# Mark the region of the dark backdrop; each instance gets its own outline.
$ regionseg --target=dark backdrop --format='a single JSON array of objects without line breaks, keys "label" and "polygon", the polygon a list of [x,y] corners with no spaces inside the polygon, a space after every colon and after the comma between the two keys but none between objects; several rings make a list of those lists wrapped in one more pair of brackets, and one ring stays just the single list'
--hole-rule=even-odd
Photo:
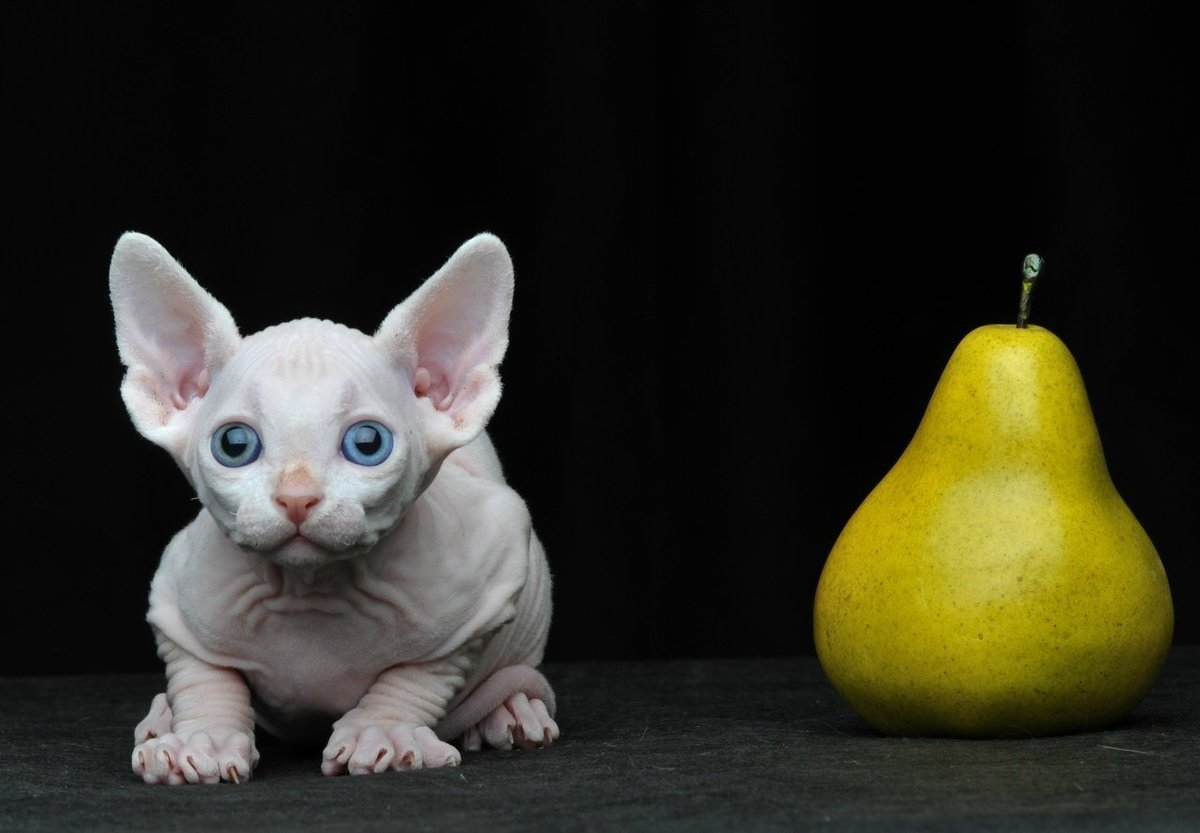
[{"label": "dark backdrop", "polygon": [[529,503],[557,577],[550,660],[812,654],[811,601],[823,560],[848,516],[904,449],[954,344],[975,325],[1015,319],[1021,257],[1034,250],[1048,258],[1032,319],[1061,335],[1083,368],[1114,481],[1159,548],[1177,601],[1177,642],[1197,642],[1197,350],[1193,319],[1199,216],[1195,46],[1184,23],[1131,2],[1077,13],[1046,2],[980,4],[945,12],[831,10],[836,4],[533,3],[414,12],[414,4],[34,3],[0,6],[0,65],[3,69],[6,502],[2,604],[5,674],[158,669],[142,612],[160,548],[197,508],[169,457],[136,434],[123,409],[105,275],[112,247],[122,230],[154,235],[252,331],[295,315],[328,316],[369,331],[468,236],[487,229],[503,237],[516,261],[517,290],[502,402],[491,427],[511,480]]}]

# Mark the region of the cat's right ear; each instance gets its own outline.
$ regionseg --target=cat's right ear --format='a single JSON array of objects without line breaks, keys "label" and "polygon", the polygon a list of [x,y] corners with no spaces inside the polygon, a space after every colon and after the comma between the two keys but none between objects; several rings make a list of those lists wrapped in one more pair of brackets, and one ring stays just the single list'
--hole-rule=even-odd
[{"label": "cat's right ear", "polygon": [[201,287],[159,243],[143,234],[129,232],[122,235],[115,246],[110,266],[109,281],[119,355],[127,369],[120,391],[135,427],[145,436],[179,458],[187,444],[189,426],[195,411],[194,405],[206,394],[213,373],[226,363],[240,342],[240,334],[229,311]]}]

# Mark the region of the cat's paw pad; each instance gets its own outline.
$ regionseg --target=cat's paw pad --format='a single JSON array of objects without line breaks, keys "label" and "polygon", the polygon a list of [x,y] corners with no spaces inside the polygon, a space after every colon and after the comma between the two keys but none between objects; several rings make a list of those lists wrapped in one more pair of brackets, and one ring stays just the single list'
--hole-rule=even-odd
[{"label": "cat's paw pad", "polygon": [[495,748],[505,750],[517,747],[526,749],[551,745],[560,735],[559,727],[550,715],[543,701],[537,698],[530,699],[523,693],[519,692],[510,697],[469,732],[464,739],[464,746],[471,750],[478,750],[484,742]]},{"label": "cat's paw pad", "polygon": [[132,768],[146,783],[175,785],[227,781],[239,783],[249,780],[259,757],[252,736],[244,732],[227,730],[216,730],[211,732],[197,731],[185,737],[169,732],[156,736],[151,736],[136,745],[132,755]]},{"label": "cat's paw pad", "polygon": [[353,775],[379,773],[383,771],[457,766],[461,761],[461,755],[455,747],[440,740],[429,727],[380,722],[361,725],[352,724],[336,727],[323,753],[322,772],[328,776],[348,772]]}]

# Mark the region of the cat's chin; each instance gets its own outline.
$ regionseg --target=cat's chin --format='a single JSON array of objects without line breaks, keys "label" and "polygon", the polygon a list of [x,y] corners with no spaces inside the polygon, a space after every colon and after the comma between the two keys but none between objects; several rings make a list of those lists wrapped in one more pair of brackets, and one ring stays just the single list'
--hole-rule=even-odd
[{"label": "cat's chin", "polygon": [[295,536],[280,546],[268,552],[262,553],[274,564],[283,568],[305,570],[317,569],[335,561],[350,557],[351,553],[330,551],[302,536]]}]

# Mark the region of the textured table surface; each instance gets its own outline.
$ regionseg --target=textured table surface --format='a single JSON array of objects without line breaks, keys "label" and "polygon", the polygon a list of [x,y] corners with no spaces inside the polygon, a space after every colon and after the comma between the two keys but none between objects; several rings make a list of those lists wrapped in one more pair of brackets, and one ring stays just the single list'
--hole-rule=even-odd
[{"label": "textured table surface", "polygon": [[617,830],[773,830],[1200,831],[1200,647],[1176,647],[1155,688],[1130,719],[1111,729],[1062,737],[991,741],[885,738],[874,733],[832,692],[815,658],[550,665],[545,670],[557,689],[563,738],[552,748],[534,751],[469,753],[460,768],[329,779],[319,774],[319,750],[290,748],[262,740],[262,762],[250,784],[177,787],[145,786],[129,769],[132,729],[161,683],[159,675],[0,678],[0,831],[130,831]]}]

